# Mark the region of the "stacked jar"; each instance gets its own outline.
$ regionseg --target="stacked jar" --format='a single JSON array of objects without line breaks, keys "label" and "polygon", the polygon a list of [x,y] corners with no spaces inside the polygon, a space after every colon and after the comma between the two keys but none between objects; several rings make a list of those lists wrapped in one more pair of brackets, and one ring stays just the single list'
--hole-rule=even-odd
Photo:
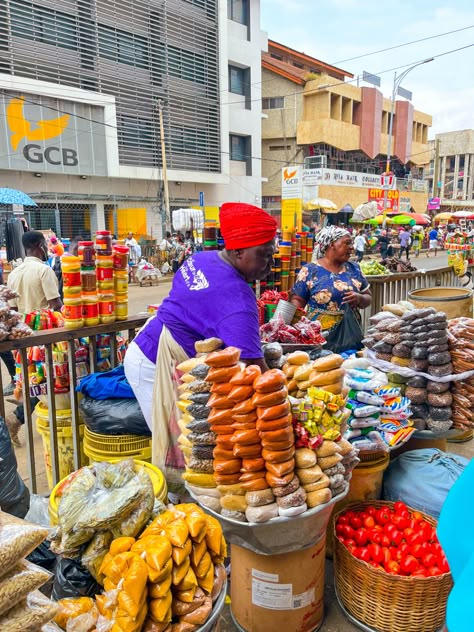
[{"label": "stacked jar", "polygon": [[206,251],[213,250],[217,250],[218,246],[217,228],[214,222],[206,222],[204,226],[204,250]]},{"label": "stacked jar", "polygon": [[129,249],[127,246],[117,245],[113,245],[113,274],[115,298],[115,311],[117,320],[126,320],[128,317],[128,275]]},{"label": "stacked jar", "polygon": [[109,324],[115,322],[116,318],[115,309],[114,279],[113,270],[113,255],[102,254],[103,250],[98,250],[96,258],[96,273],[98,297],[99,315],[100,324]]},{"label": "stacked jar", "polygon": [[80,261],[81,271],[82,305],[84,324],[86,326],[97,326],[100,321],[99,319],[98,306],[97,285],[95,263],[96,256],[95,253],[94,242],[90,241],[84,241],[78,243],[78,253]]},{"label": "stacked jar", "polygon": [[65,328],[72,329],[83,327],[84,323],[82,314],[81,279],[80,258],[72,255],[63,255],[61,259],[63,279],[64,303],[63,311],[65,322]]}]

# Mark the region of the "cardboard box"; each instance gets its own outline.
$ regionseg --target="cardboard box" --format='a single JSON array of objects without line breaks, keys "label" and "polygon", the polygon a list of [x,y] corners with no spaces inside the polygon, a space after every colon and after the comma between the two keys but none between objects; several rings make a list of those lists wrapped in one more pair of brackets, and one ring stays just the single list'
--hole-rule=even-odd
[{"label": "cardboard box", "polygon": [[240,627],[247,632],[274,632],[279,629],[285,632],[310,632],[318,629],[322,623],[324,611],[325,536],[316,544],[297,552],[279,555],[260,555],[236,545],[231,546],[231,606],[233,618]]}]

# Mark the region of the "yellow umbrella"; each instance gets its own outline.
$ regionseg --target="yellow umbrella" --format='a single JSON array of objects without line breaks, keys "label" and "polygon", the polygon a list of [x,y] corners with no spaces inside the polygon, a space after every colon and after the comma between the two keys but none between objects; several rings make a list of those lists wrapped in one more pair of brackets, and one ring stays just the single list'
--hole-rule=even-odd
[{"label": "yellow umbrella", "polygon": [[303,205],[303,211],[309,211],[320,210],[327,213],[338,213],[338,208],[336,204],[330,200],[322,198],[316,198],[311,200]]},{"label": "yellow umbrella", "polygon": [[441,212],[434,216],[434,218],[433,218],[435,222],[444,221],[450,220],[453,216],[453,214],[449,212]]}]

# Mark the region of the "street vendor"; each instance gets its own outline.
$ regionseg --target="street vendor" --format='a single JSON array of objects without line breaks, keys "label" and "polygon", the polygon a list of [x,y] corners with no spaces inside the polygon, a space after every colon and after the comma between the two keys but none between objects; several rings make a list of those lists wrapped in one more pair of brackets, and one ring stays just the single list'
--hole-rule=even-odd
[{"label": "street vendor", "polygon": [[153,435],[153,462],[159,466],[165,461],[173,467],[183,467],[182,453],[176,448],[172,451],[168,449],[174,429],[168,430],[176,421],[175,415],[176,387],[172,379],[176,365],[195,355],[195,342],[216,336],[227,346],[235,346],[241,350],[241,359],[247,364],[256,364],[266,371],[259,334],[258,312],[254,293],[248,284],[266,278],[271,271],[277,224],[271,216],[261,209],[247,204],[227,203],[222,206],[220,213],[220,229],[225,242],[225,250],[196,253],[186,260],[175,275],[170,293],[160,306],[155,316],[149,320],[130,345],[125,358],[125,373]]},{"label": "street vendor", "polygon": [[337,325],[343,318],[345,305],[349,306],[354,309],[363,309],[369,306],[372,300],[368,282],[362,273],[359,264],[349,260],[353,252],[353,243],[350,233],[345,229],[333,226],[329,226],[321,230],[315,237],[315,244],[312,262],[304,265],[299,272],[296,282],[291,292],[290,300],[293,304],[302,309],[307,308],[307,316],[312,320],[320,320],[323,331],[328,331]]}]

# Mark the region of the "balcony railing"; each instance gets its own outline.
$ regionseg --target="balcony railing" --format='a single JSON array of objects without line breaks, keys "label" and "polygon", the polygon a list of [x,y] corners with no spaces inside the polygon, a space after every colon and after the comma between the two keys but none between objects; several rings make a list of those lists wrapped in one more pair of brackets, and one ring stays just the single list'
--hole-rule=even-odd
[{"label": "balcony railing", "polygon": [[[44,345],[45,351],[45,373],[47,392],[50,438],[51,443],[50,448],[53,485],[59,482],[59,465],[56,412],[54,384],[53,344],[67,341],[67,352],[70,383],[69,392],[71,404],[73,460],[75,470],[80,467],[81,442],[79,429],[80,419],[77,393],[75,389],[77,384],[75,349],[75,339],[89,338],[89,359],[91,372],[97,372],[97,335],[110,334],[111,361],[112,369],[118,365],[117,344],[117,333],[127,332],[129,341],[133,340],[137,330],[144,325],[150,315],[140,314],[111,324],[71,330],[59,329],[35,332],[27,337],[0,343],[0,352],[19,350],[21,359],[21,367],[23,379],[23,401],[25,413],[25,429],[28,475],[28,485],[32,493],[37,493],[38,487],[32,416],[33,412],[28,381],[28,348]],[[5,401],[3,395],[0,395],[0,413],[5,419]],[[3,393],[2,375],[0,371],[0,393]]]}]

